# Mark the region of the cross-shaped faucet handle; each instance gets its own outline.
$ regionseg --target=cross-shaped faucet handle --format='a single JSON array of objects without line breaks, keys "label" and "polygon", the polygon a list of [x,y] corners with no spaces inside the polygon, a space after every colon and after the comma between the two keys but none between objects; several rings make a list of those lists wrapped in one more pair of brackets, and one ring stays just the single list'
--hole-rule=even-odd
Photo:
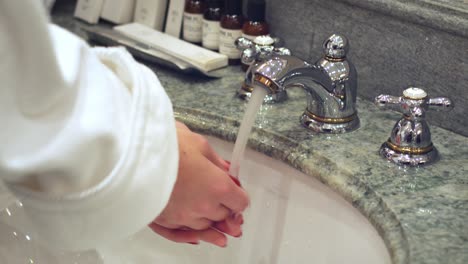
[{"label": "cross-shaped faucet handle", "polygon": [[402,165],[418,166],[432,163],[438,159],[438,153],[432,142],[430,130],[425,118],[425,114],[427,110],[451,110],[453,105],[450,99],[444,97],[428,98],[427,94],[423,89],[411,87],[403,91],[403,95],[399,97],[388,95],[380,95],[375,98],[376,105],[380,107],[390,108],[400,112],[404,115],[394,126],[389,139],[383,143],[380,149],[381,156],[395,163]]},{"label": "cross-shaped faucet handle", "polygon": [[269,35],[261,35],[263,36],[258,36],[253,40],[243,37],[238,38],[235,43],[237,48],[242,51],[241,60],[244,64],[249,65],[257,61],[265,60],[269,58],[273,55],[291,55],[290,50],[282,46],[282,40],[278,38],[274,38]]},{"label": "cross-shaped faucet handle", "polygon": [[403,95],[399,97],[394,96],[390,95],[380,95],[375,98],[375,102],[377,106],[384,108],[390,108],[397,111],[402,113],[407,116],[417,118],[424,118],[426,110],[448,111],[453,108],[453,104],[451,100],[445,97],[428,98],[427,94],[424,90],[420,88],[410,87],[403,91]]}]

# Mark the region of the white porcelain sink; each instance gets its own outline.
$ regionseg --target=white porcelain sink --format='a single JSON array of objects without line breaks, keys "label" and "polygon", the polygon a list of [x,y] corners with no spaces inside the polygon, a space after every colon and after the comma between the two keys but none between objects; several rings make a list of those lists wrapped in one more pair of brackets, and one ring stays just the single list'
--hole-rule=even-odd
[{"label": "white porcelain sink", "polygon": [[[237,239],[230,238],[227,248],[222,249],[208,244],[195,245],[174,243],[159,237],[147,228],[129,239],[99,250],[101,262],[115,264],[121,263],[166,264],[244,264],[323,263],[332,264],[353,263],[368,264],[392,263],[383,241],[368,220],[346,201],[320,182],[282,163],[247,149],[245,161],[241,167],[241,181],[251,197],[251,205],[244,217],[243,236]],[[229,159],[233,144],[214,138],[208,139],[224,158]],[[78,263],[89,263],[93,258],[83,254]]]},{"label": "white porcelain sink", "polygon": [[[245,160],[241,167],[241,181],[251,197],[251,206],[245,214],[245,223],[243,227],[243,235],[240,239],[231,238],[227,248],[222,249],[206,244],[197,246],[176,244],[157,237],[146,231],[116,248],[111,248],[103,252],[105,259],[112,259],[112,263],[120,263],[122,255],[113,257],[114,252],[122,252],[130,250],[141,253],[141,259],[133,263],[221,264],[283,264],[320,263],[335,264],[350,263],[368,264],[392,263],[383,241],[371,224],[350,204],[330,189],[315,179],[300,172],[283,163],[251,150],[247,150]],[[234,145],[210,136],[209,140],[214,147],[224,158],[229,159]]]}]

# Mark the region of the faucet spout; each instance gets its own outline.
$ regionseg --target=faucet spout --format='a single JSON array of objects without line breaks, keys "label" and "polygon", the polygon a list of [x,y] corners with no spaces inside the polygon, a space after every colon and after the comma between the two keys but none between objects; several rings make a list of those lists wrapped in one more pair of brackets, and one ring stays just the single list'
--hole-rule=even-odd
[{"label": "faucet spout", "polygon": [[[359,119],[357,115],[356,105],[357,85],[357,76],[355,68],[345,57],[345,52],[337,52],[336,49],[347,49],[347,46],[341,46],[335,43],[331,44],[330,42],[348,43],[341,37],[334,35],[324,43],[326,55],[314,64],[310,64],[297,57],[289,55],[280,55],[274,56],[268,60],[252,65],[250,72],[253,84],[267,89],[271,95],[279,94],[292,87],[301,87],[305,89],[307,96],[307,107],[301,118],[302,124],[311,130],[322,133],[342,133],[355,130],[359,127]],[[335,47],[331,51],[329,46]]]}]

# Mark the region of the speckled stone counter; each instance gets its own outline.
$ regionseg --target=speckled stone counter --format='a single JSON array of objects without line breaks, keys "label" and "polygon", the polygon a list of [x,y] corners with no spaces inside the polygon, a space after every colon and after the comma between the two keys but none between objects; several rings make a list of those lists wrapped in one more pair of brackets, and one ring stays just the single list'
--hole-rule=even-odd
[{"label": "speckled stone counter", "polygon": [[[288,102],[271,105],[264,105],[260,111],[249,143],[250,147],[269,156],[285,162],[311,176],[317,178],[345,198],[363,213],[377,229],[387,245],[395,264],[409,263],[414,264],[430,263],[457,264],[468,264],[468,138],[431,125],[433,140],[441,155],[441,161],[431,166],[420,168],[402,168],[384,161],[378,154],[379,147],[389,136],[392,127],[401,114],[379,110],[366,100],[358,100],[358,109],[362,128],[351,133],[339,135],[319,135],[310,133],[299,124],[299,117],[306,105],[306,99],[303,90],[290,90]],[[242,80],[243,73],[238,68],[230,67],[218,71],[225,77],[218,79],[208,79],[197,76],[189,76],[156,66],[150,66],[160,79],[173,103],[177,119],[181,120],[197,132],[218,137],[230,141],[234,141],[246,103],[238,99],[234,95]],[[54,21],[78,33],[83,33],[79,30],[78,23],[68,18],[56,17]]]},{"label": "speckled stone counter", "polygon": [[[468,263],[468,138],[433,126],[431,128],[434,143],[441,155],[441,161],[431,166],[420,168],[401,168],[382,159],[378,154],[379,147],[388,137],[393,126],[400,114],[389,111],[381,111],[367,101],[358,100],[358,109],[362,124],[360,129],[351,133],[339,135],[319,135],[310,133],[299,124],[299,117],[306,105],[305,93],[301,90],[290,90],[288,102],[271,105],[263,105],[257,118],[255,127],[248,144],[251,148],[283,161],[313,177],[317,178],[343,196],[369,218],[384,239],[395,263]],[[222,70],[224,77],[215,81],[192,76],[187,76],[157,67],[153,67],[173,102],[177,118],[198,132],[234,141],[246,103],[234,97],[235,92],[242,80],[242,74],[238,68],[229,68]]]}]

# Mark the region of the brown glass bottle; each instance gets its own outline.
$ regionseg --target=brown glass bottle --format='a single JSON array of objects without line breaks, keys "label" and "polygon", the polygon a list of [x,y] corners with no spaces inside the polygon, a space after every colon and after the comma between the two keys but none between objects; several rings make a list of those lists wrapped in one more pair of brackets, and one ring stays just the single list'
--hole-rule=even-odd
[{"label": "brown glass bottle", "polygon": [[[266,4],[264,0],[249,0],[247,7],[247,19],[244,23],[242,29],[242,36],[248,39],[253,40],[255,37],[269,34],[269,26],[265,19],[265,14]],[[243,63],[241,67],[245,72],[249,66]]]},{"label": "brown glass bottle", "polygon": [[222,15],[223,9],[223,0],[208,0],[206,9],[204,13],[203,19],[202,40],[202,46],[209,49],[214,50],[218,50],[219,48],[220,20]]},{"label": "brown glass bottle", "polygon": [[240,51],[236,48],[235,44],[235,40],[242,36],[242,27],[244,20],[242,13],[242,0],[225,0],[225,11],[221,18],[220,23],[220,31],[219,48],[219,52],[228,56],[228,61],[229,65],[236,65],[240,64]]},{"label": "brown glass bottle", "polygon": [[265,35],[269,34],[269,26],[265,19],[265,12],[266,4],[264,0],[249,0],[247,7],[247,19],[244,23],[242,28],[243,36],[251,40],[252,40],[257,36]]},{"label": "brown glass bottle", "polygon": [[202,24],[203,16],[205,9],[205,0],[187,0],[185,4],[183,26],[183,39],[187,41],[192,43],[201,44],[202,40]]}]

